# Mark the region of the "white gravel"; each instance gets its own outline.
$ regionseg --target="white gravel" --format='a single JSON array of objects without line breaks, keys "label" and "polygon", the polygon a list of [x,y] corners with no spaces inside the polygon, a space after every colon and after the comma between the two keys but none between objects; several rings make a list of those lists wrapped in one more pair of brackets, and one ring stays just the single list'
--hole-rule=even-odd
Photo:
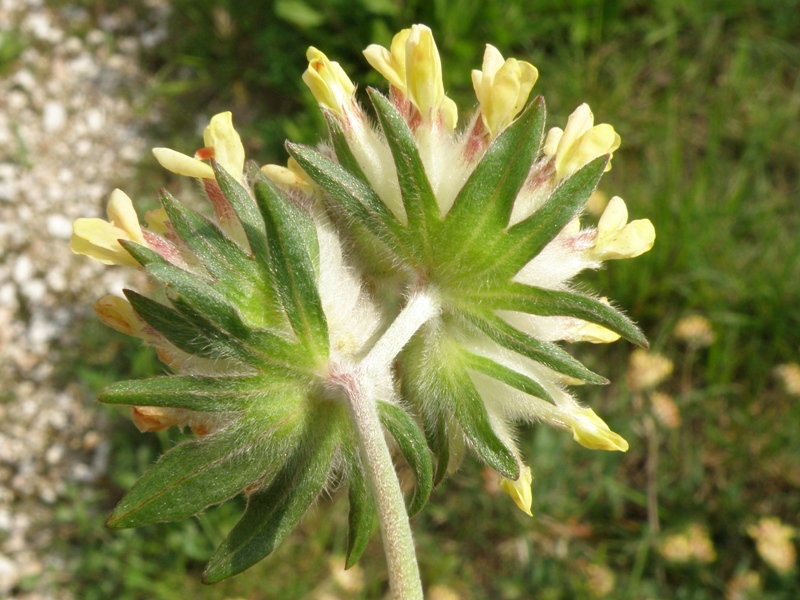
[{"label": "white gravel", "polygon": [[[135,105],[136,91],[149,83],[136,64],[140,43],[155,44],[165,35],[157,24],[141,30],[136,37],[130,35],[131,12],[122,8],[105,13],[98,24],[84,8],[52,8],[40,0],[0,0],[0,37],[10,36],[25,43],[20,56],[0,75],[0,381],[4,382],[0,390],[0,597],[25,599],[70,598],[58,584],[66,558],[56,555],[51,543],[55,534],[53,508],[71,482],[85,487],[105,472],[109,449],[104,426],[77,384],[56,381],[57,363],[63,349],[72,345],[75,325],[93,317],[90,307],[98,297],[122,286],[128,274],[73,255],[67,247],[74,218],[103,215],[108,194],[133,176],[135,164],[151,147],[143,135],[142,111]],[[164,23],[168,8],[166,0],[150,0],[151,24]],[[25,578],[25,591],[18,585]]]}]

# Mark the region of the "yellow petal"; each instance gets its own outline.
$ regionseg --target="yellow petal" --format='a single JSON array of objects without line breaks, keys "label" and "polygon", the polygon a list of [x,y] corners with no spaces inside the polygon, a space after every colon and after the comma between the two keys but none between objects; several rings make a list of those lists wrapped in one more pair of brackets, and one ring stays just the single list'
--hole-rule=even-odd
[{"label": "yellow petal", "polygon": [[140,244],[145,243],[140,224],[131,200],[122,190],[116,189],[111,194],[107,208],[107,214],[112,225],[121,229],[128,234],[127,238]]},{"label": "yellow petal", "polygon": [[620,335],[606,328],[596,324],[587,322],[578,328],[574,335],[575,340],[584,341],[597,344],[611,343],[620,339]]},{"label": "yellow petal", "polygon": [[149,231],[160,235],[164,235],[170,232],[169,223],[169,217],[166,211],[162,206],[145,212],[145,222]]},{"label": "yellow petal", "polygon": [[320,105],[334,112],[340,116],[344,116],[347,106],[351,103],[355,87],[345,72],[337,62],[331,62],[325,54],[311,46],[306,53],[309,61],[309,66],[302,78]]},{"label": "yellow petal", "polygon": [[369,64],[388,80],[390,84],[405,94],[407,93],[406,82],[405,57],[405,48],[406,42],[412,29],[404,29],[393,37],[390,51],[376,44],[369,45],[363,52]]},{"label": "yellow petal", "polygon": [[615,451],[627,451],[629,446],[626,440],[612,431],[608,426],[592,409],[584,408],[572,411],[568,418],[568,422],[573,431],[574,439],[583,446],[592,449]]},{"label": "yellow petal", "polygon": [[444,97],[444,92],[440,57],[430,29],[423,25],[414,25],[406,42],[406,81],[409,97],[424,117],[430,111],[438,108]]},{"label": "yellow petal", "polygon": [[557,153],[558,148],[560,141],[563,136],[564,132],[561,128],[553,127],[548,132],[543,149],[544,154],[549,157],[554,157]]},{"label": "yellow petal", "polygon": [[77,254],[85,255],[106,265],[117,265],[138,266],[138,262],[119,244],[118,239],[128,239],[125,231],[115,227],[106,221],[95,218],[79,218],[73,224],[73,233],[70,243],[70,249]]},{"label": "yellow petal", "polygon": [[214,179],[215,177],[212,167],[208,164],[199,160],[168,148],[155,148],[151,151],[162,167],[174,173],[185,176],[197,178],[210,179]]},{"label": "yellow petal", "polygon": [[502,479],[499,485],[501,489],[511,496],[518,508],[530,516],[533,516],[531,511],[532,499],[532,491],[531,487],[532,481],[532,473],[529,466],[523,465],[520,469],[520,476],[516,481],[505,478]]},{"label": "yellow petal", "polygon": [[472,71],[473,85],[480,104],[483,121],[490,133],[495,135],[509,124],[523,107],[538,76],[538,71],[529,63],[510,58],[504,61],[498,50],[491,45],[487,45],[483,63],[483,71]]},{"label": "yellow petal", "polygon": [[143,330],[143,324],[128,301],[120,297],[108,295],[99,299],[94,306],[95,311],[105,325],[115,330],[127,335],[140,337]]},{"label": "yellow petal", "polygon": [[[218,114],[211,118],[209,125],[205,128],[203,136],[205,146],[214,148],[214,158],[231,176],[238,180],[242,179],[244,166],[245,154],[240,136],[233,126],[231,111],[227,111]],[[215,177],[212,170],[211,178]]]},{"label": "yellow petal", "polygon": [[594,258],[602,261],[637,257],[651,249],[655,239],[655,231],[651,222],[647,219],[637,220],[627,224],[628,213],[624,201],[616,195],[609,202],[598,224],[597,237],[594,247],[591,252]]},{"label": "yellow petal", "polygon": [[[594,126],[594,117],[587,104],[581,104],[570,116],[566,127],[563,132],[554,128],[548,135],[545,145],[545,154],[554,158],[556,171],[558,179],[564,179],[592,160],[604,154],[612,154],[620,145],[620,136],[616,133],[611,125],[605,124]],[[606,168],[607,172],[610,168],[610,160]]]}]

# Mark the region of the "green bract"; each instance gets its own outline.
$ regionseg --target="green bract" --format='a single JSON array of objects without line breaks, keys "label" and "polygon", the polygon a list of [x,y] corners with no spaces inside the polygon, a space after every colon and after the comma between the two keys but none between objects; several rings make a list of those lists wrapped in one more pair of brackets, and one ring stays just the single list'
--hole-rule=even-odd
[{"label": "green bract", "polygon": [[441,317],[423,327],[404,351],[400,360],[403,396],[424,418],[427,439],[438,460],[436,481],[441,480],[452,461],[449,446],[460,428],[469,446],[490,466],[509,479],[519,478],[519,463],[509,435],[497,414],[491,415],[469,374],[482,373],[507,386],[552,403],[554,399],[541,380],[524,369],[515,369],[473,350],[474,346],[498,346],[543,365],[548,372],[584,382],[607,383],[552,342],[541,340],[509,324],[497,311],[514,311],[538,316],[568,317],[599,324],[638,344],[646,343],[641,331],[619,311],[589,295],[523,284],[514,279],[579,214],[607,166],[608,156],[596,157],[552,190],[530,216],[509,227],[512,211],[523,186],[543,176],[547,167],[540,161],[545,118],[544,100],[536,98],[506,130],[490,143],[444,215],[436,199],[411,128],[389,99],[373,90],[368,91],[393,160],[406,219],[402,221],[370,186],[347,141],[340,120],[328,114],[335,160],[312,148],[289,144],[289,153],[323,191],[332,211],[344,213],[342,222],[357,224],[356,246],[374,278],[380,278],[388,259],[395,267],[384,285],[398,285],[398,290],[428,287],[441,302]]},{"label": "green bract", "polygon": [[[375,508],[365,477],[346,401],[346,390],[339,390],[330,372],[329,332],[318,289],[319,247],[313,218],[261,175],[254,175],[253,195],[213,162],[221,192],[235,211],[246,233],[249,249],[238,247],[215,224],[162,193],[162,202],[170,218],[181,260],[169,261],[156,252],[129,241],[122,244],[164,288],[166,305],[126,289],[126,296],[140,318],[158,334],[185,354],[223,363],[225,373],[211,376],[192,374],[117,383],[102,392],[102,402],[159,407],[213,413],[217,418],[215,430],[198,440],[186,442],[169,451],[135,485],[108,518],[108,527],[122,528],[186,518],[244,491],[249,498],[244,516],[210,560],[203,579],[211,583],[242,571],[274,550],[325,488],[349,485],[350,525],[347,565],[357,562],[372,531]],[[406,412],[390,402],[379,402],[380,417],[418,479],[409,511],[413,514],[423,506],[431,490],[431,462],[420,430]]]}]

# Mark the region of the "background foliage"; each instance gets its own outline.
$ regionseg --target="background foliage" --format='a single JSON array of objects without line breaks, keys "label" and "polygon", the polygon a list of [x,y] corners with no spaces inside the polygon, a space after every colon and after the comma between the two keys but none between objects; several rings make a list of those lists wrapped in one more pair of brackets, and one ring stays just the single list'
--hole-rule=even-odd
[{"label": "background foliage", "polygon": [[[631,345],[571,348],[594,370],[613,380],[609,387],[581,390],[581,397],[632,443],[627,455],[587,451],[564,434],[540,427],[522,431],[522,446],[534,469],[534,519],[523,516],[471,459],[433,494],[431,502],[413,522],[424,581],[439,598],[601,598],[604,577],[613,574],[612,598],[734,598],[736,580],[752,570],[761,580],[757,598],[795,598],[800,592],[796,571],[780,576],[760,558],[746,529],[763,516],[775,516],[796,527],[800,510],[800,407],[773,375],[776,364],[800,361],[800,213],[797,206],[800,147],[800,8],[794,0],[655,0],[497,0],[435,0],[402,2],[389,0],[173,0],[168,39],[142,58],[157,76],[158,85],[142,92],[164,117],[152,137],[162,145],[191,153],[197,146],[197,125],[219,110],[232,109],[250,155],[263,163],[284,161],[283,139],[313,143],[324,125],[301,79],[308,44],[322,49],[362,85],[385,86],[360,55],[368,43],[388,44],[394,31],[420,21],[432,27],[443,58],[446,88],[465,115],[474,103],[469,72],[480,65],[484,42],[495,44],[503,54],[531,60],[541,72],[534,92],[546,96],[550,126],[561,125],[580,102],[590,103],[598,122],[612,122],[624,141],[600,189],[625,198],[634,218],[651,218],[657,230],[652,252],[584,279],[586,285],[612,297],[644,328],[654,349],[675,361],[675,374],[658,388],[676,400],[683,424],[673,430],[654,422],[649,396],[632,392],[626,382]],[[242,504],[230,503],[188,522],[120,532],[103,530],[103,519],[125,490],[180,434],[139,435],[118,410],[97,408],[115,417],[112,466],[104,486],[61,506],[64,549],[73,555],[67,584],[79,598],[323,598],[377,598],[387,589],[380,543],[376,536],[359,568],[343,579],[338,567],[345,549],[346,501],[311,514],[276,554],[241,576],[207,589],[198,584],[201,566],[238,517]],[[90,327],[69,371],[78,373],[90,397],[109,382],[160,371],[150,352],[99,327]],[[669,535],[684,533],[693,523],[707,529],[716,551],[716,560],[669,561],[659,552]],[[692,349],[673,336],[676,321],[692,313],[709,318],[716,338],[708,348]],[[143,201],[168,179],[145,157],[137,190]],[[657,494],[660,532],[652,529],[653,492]],[[91,3],[99,19],[103,5]],[[132,4],[144,14],[147,2]]]}]

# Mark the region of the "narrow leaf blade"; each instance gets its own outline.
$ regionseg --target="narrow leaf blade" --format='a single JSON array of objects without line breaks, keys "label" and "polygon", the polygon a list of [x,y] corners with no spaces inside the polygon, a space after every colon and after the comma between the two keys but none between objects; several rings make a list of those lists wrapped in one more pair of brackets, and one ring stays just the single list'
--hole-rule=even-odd
[{"label": "narrow leaf blade", "polygon": [[433,487],[433,476],[430,455],[423,435],[419,428],[404,409],[398,406],[384,402],[378,401],[378,409],[381,422],[396,441],[401,452],[414,473],[415,481],[415,491],[408,508],[409,517],[414,516],[427,502]]},{"label": "narrow leaf blade", "polygon": [[445,218],[441,244],[437,249],[437,255],[445,257],[447,264],[454,268],[474,268],[476,263],[463,255],[486,256],[486,240],[505,230],[516,198],[526,179],[541,145],[544,129],[545,109],[543,100],[539,96],[525,110],[491,145],[458,195],[452,208]]},{"label": "narrow leaf blade", "polygon": [[367,183],[315,150],[301,145],[287,144],[288,151],[313,181],[329,195],[335,204],[335,208],[342,211],[391,248],[403,251],[407,259],[411,257],[404,241],[404,230],[401,224]]},{"label": "narrow leaf blade", "polygon": [[328,333],[326,320],[317,288],[314,262],[318,260],[319,248],[314,225],[307,213],[295,204],[266,179],[255,184],[256,199],[268,233],[268,248],[275,286],[278,291],[290,322],[299,339],[325,359],[328,351]]},{"label": "narrow leaf blade", "polygon": [[558,373],[593,384],[608,384],[607,379],[591,371],[559,346],[553,343],[539,340],[515,328],[498,317],[493,315],[480,318],[472,317],[468,319],[491,339],[500,345],[540,363]]},{"label": "narrow leaf blade", "polygon": [[209,506],[220,503],[234,496],[265,473],[273,459],[263,453],[253,454],[241,451],[242,433],[217,435],[212,438],[183,443],[164,454],[161,458],[133,487],[123,498],[108,519],[106,525],[111,528],[128,528],[183,519],[198,513]]},{"label": "narrow leaf blade", "polygon": [[525,393],[548,401],[553,402],[553,398],[539,383],[527,376],[505,366],[491,359],[475,354],[468,354],[468,367],[474,370],[489,376],[499,381],[517,389]]},{"label": "narrow leaf blade", "polygon": [[224,412],[244,410],[259,398],[266,398],[286,388],[290,384],[286,379],[263,375],[248,377],[203,377],[188,375],[184,376],[170,376],[118,382],[106,387],[101,393],[99,399],[103,403],[128,405],[169,407],[208,412]]},{"label": "narrow leaf blade", "polygon": [[496,268],[502,268],[514,274],[541,252],[574,217],[579,214],[598,184],[608,163],[609,155],[603,155],[588,163],[561,184],[541,207],[525,220],[515,225],[508,231],[509,243],[504,255],[497,257]]},{"label": "narrow leaf blade", "polygon": [[362,471],[362,467],[358,461],[354,461],[350,473],[349,500],[349,527],[347,539],[347,550],[345,568],[349,569],[357,563],[365,550],[371,536],[376,513],[374,502],[371,491]]},{"label": "narrow leaf blade", "polygon": [[203,583],[214,583],[240,573],[271,553],[295,527],[321,490],[327,480],[335,447],[334,441],[330,435],[310,451],[298,450],[296,455],[285,464],[269,486],[251,494],[244,514],[208,562],[203,577]]},{"label": "narrow leaf blade", "polygon": [[368,93],[373,104],[393,157],[401,193],[407,214],[409,231],[419,246],[418,251],[429,251],[428,238],[434,234],[440,221],[438,204],[429,181],[414,138],[405,120],[388,100],[376,90],[369,88]]},{"label": "narrow leaf blade", "polygon": [[495,310],[508,310],[543,316],[566,316],[573,317],[604,326],[639,346],[648,347],[647,341],[641,330],[623,314],[611,306],[593,298],[572,292],[545,289],[513,282],[506,290],[484,295],[483,299]]}]

